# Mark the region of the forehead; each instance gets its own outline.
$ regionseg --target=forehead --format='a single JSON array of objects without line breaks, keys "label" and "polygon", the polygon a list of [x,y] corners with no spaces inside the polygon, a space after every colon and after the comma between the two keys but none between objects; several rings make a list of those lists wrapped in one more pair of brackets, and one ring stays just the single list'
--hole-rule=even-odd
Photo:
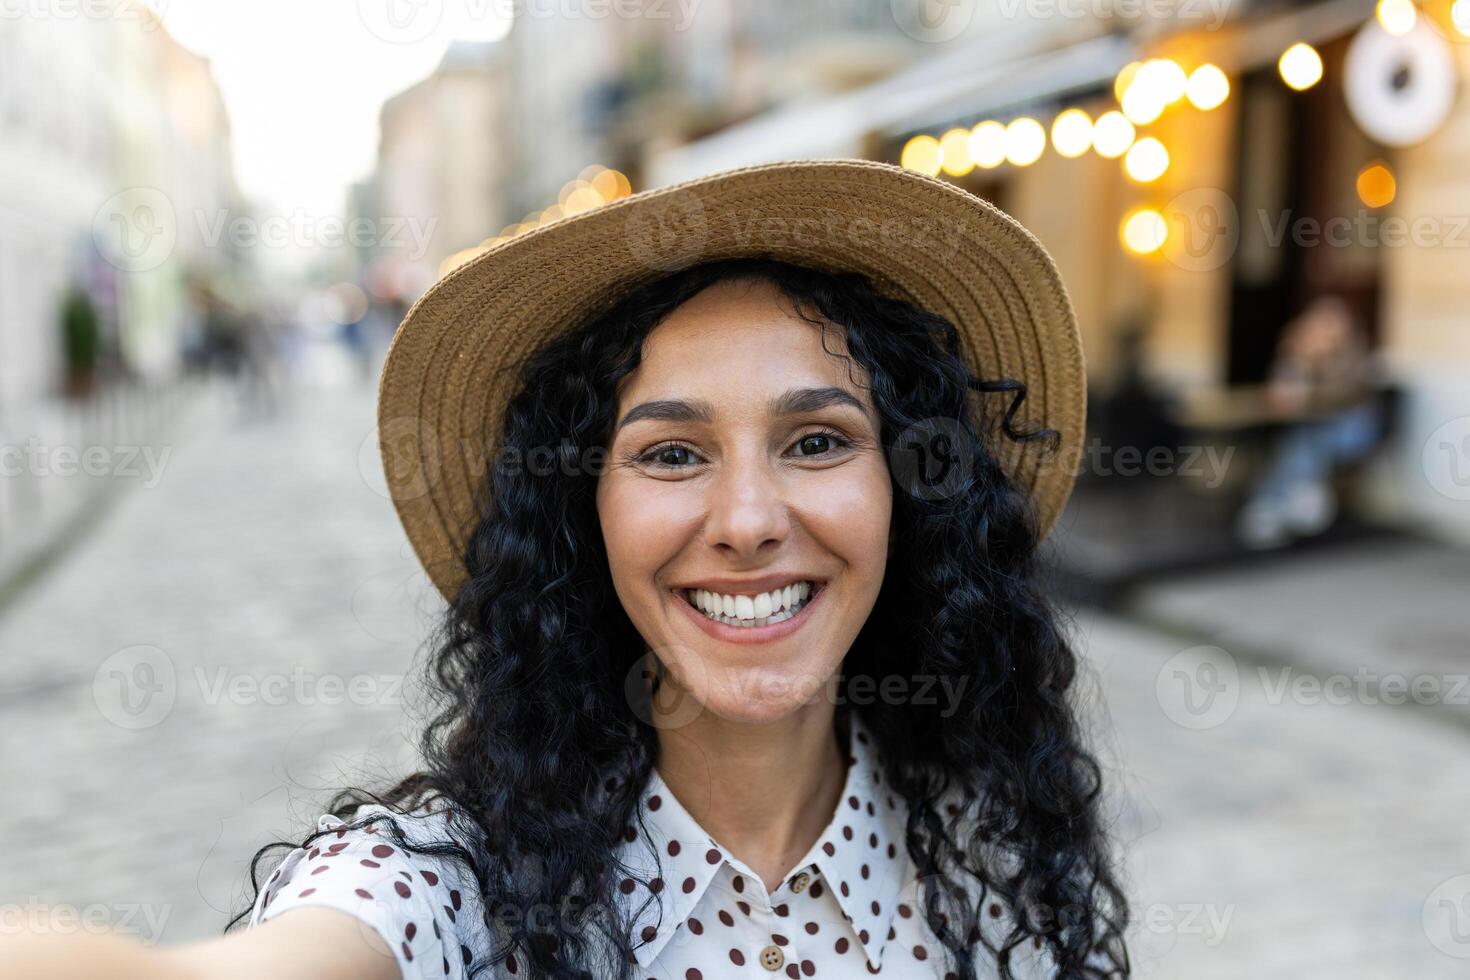
[{"label": "forehead", "polygon": [[623,404],[640,397],[696,396],[720,404],[764,402],[769,395],[800,386],[833,386],[849,390],[867,404],[867,372],[856,362],[848,359],[844,332],[834,324],[818,324],[796,315],[792,301],[765,280],[752,282],[722,281],[707,288],[671,312],[646,338],[639,367],[625,380],[619,396]]}]

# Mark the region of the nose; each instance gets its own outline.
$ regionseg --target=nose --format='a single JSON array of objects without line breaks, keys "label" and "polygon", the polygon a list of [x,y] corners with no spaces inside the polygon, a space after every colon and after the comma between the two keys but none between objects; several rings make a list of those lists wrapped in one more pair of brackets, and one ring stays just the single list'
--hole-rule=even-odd
[{"label": "nose", "polygon": [[787,488],[763,453],[757,458],[733,458],[724,465],[709,486],[704,534],[706,544],[735,560],[753,560],[764,557],[761,551],[775,549],[790,533],[790,523],[787,496]]}]

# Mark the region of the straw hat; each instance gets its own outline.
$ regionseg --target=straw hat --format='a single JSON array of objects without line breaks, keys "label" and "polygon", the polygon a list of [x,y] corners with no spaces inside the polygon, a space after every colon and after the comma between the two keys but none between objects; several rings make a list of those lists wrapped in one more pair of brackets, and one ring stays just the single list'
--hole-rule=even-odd
[{"label": "straw hat", "polygon": [[443,277],[412,306],[390,346],[379,385],[378,437],[389,492],[413,547],[438,590],[451,602],[465,577],[464,548],[480,516],[476,500],[489,462],[499,456],[503,410],[518,388],[517,364],[543,342],[600,314],[638,284],[699,262],[737,256],[763,256],[826,269],[866,273],[881,293],[942,315],[957,326],[968,363],[981,378],[1017,378],[1028,390],[1019,417],[1059,431],[1061,442],[1051,454],[996,439],[996,452],[1013,479],[1033,493],[1040,531],[1049,532],[1070,492],[1083,434],[1085,381],[1080,340],[1072,307],[1053,261],[1033,235],[993,205],[950,183],[885,163],[861,160],[803,160],[742,167],[625,197],[538,228],[493,247]]}]

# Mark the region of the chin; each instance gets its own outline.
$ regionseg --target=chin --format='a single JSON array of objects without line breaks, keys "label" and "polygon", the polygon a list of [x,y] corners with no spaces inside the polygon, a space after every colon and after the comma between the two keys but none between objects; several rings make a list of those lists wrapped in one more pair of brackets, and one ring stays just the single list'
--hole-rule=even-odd
[{"label": "chin", "polygon": [[712,677],[711,684],[692,693],[706,711],[726,721],[757,725],[773,723],[793,715],[821,701],[830,685],[830,672],[806,672],[737,670],[730,672],[722,684]]}]

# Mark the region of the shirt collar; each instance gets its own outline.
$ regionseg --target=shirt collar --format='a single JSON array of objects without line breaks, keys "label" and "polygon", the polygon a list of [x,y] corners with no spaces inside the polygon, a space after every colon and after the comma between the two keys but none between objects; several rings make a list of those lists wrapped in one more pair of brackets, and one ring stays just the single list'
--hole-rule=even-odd
[{"label": "shirt collar", "polygon": [[[844,787],[832,819],[806,855],[792,867],[788,878],[815,865],[820,874],[814,879],[831,892],[852,926],[853,934],[874,970],[879,967],[899,897],[910,868],[905,840],[907,809],[903,798],[886,787],[876,743],[856,715],[851,715],[848,767]],[[638,965],[646,969],[689,916],[726,863],[737,874],[757,878],[747,865],[714,840],[683,807],[654,768],[645,784],[638,813],[643,828],[627,827],[617,857],[630,874],[620,882],[619,897],[634,918],[630,937]]]}]

